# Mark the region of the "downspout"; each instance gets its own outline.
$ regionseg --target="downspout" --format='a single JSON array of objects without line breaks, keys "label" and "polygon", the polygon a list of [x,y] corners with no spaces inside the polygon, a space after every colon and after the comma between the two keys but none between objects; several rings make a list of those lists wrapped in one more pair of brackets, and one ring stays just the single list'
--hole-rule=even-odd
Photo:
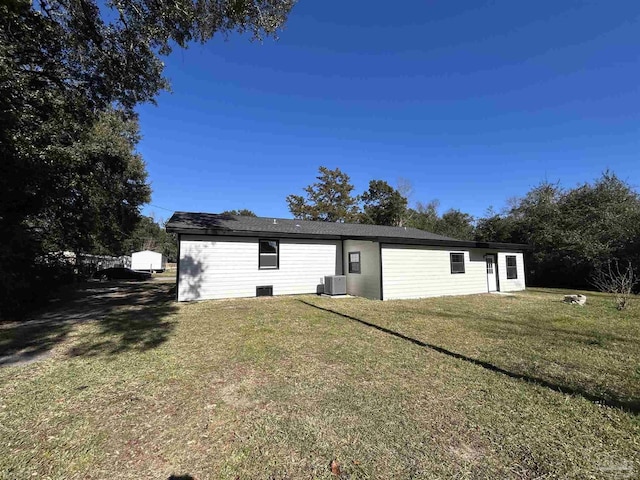
[{"label": "downspout", "polygon": [[380,300],[382,301],[384,300],[383,289],[383,275],[382,254],[382,245],[379,241],[378,243],[379,247],[379,264],[380,284]]},{"label": "downspout", "polygon": [[179,289],[180,267],[180,259],[181,253],[180,255],[181,237],[179,232],[177,235],[178,248],[177,249],[177,255],[176,276],[176,301],[179,301]]}]

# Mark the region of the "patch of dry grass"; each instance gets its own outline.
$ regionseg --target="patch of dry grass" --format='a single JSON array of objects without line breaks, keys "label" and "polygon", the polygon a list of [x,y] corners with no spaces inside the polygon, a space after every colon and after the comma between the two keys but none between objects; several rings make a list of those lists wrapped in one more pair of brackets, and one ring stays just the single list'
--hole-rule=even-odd
[{"label": "patch of dry grass", "polygon": [[[336,458],[344,478],[607,478],[606,468],[626,469],[636,476],[640,471],[640,423],[636,414],[594,403],[586,397],[633,402],[639,399],[640,333],[638,311],[620,312],[597,295],[583,308],[559,304],[563,292],[535,290],[511,298],[491,295],[391,302],[352,299],[337,301],[313,296],[252,299],[181,304],[166,313],[160,323],[173,325],[168,335],[152,348],[94,349],[87,355],[78,347],[97,342],[116,342],[124,328],[107,330],[99,323],[79,324],[42,362],[0,370],[0,478],[167,478],[172,474],[206,478],[333,478],[328,465]],[[512,378],[501,371],[532,377],[585,393],[568,395],[526,380]],[[347,317],[356,318],[441,349],[425,347]],[[139,328],[139,312],[117,313],[118,320]],[[495,371],[469,359],[499,367]]]}]

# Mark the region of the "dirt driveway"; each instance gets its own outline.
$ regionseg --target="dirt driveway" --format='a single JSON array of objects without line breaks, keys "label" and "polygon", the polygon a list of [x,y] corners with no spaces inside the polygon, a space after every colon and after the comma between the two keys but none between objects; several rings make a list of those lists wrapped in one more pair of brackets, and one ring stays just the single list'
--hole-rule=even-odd
[{"label": "dirt driveway", "polygon": [[[52,299],[49,305],[29,319],[18,322],[8,322],[0,324],[0,367],[4,366],[25,364],[45,358],[50,355],[53,347],[64,340],[76,324],[84,322],[98,322],[106,334],[120,334],[120,339],[124,342],[135,342],[144,341],[143,330],[130,325],[125,326],[118,322],[118,313],[134,309],[141,312],[140,319],[145,322],[144,327],[149,329],[144,331],[157,333],[161,318],[175,308],[175,279],[168,277],[156,277],[150,280],[142,282],[115,281],[111,282],[92,281],[80,284],[75,288],[62,292],[59,297]],[[114,348],[127,346],[123,345],[110,345]]]}]

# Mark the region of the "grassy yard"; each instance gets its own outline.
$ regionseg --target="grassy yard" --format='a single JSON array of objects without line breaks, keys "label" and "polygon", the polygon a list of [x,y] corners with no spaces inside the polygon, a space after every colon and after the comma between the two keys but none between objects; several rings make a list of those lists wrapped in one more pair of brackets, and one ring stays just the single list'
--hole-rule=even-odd
[{"label": "grassy yard", "polygon": [[[0,368],[0,478],[168,478],[172,475],[198,479],[399,478],[638,478],[640,469],[640,301],[624,312],[617,312],[610,299],[591,293],[586,307],[563,305],[561,291],[534,289],[512,297],[492,295],[384,302],[361,299],[330,299],[313,296],[251,299],[180,304],[171,303],[170,284],[149,284],[165,296],[115,309],[103,320],[73,325],[51,345],[50,356],[36,363]],[[341,475],[333,475],[328,465],[336,459]]]},{"label": "grassy yard", "polygon": [[167,269],[162,272],[154,273],[154,277],[165,278],[175,278],[176,276],[176,270],[174,269]]}]

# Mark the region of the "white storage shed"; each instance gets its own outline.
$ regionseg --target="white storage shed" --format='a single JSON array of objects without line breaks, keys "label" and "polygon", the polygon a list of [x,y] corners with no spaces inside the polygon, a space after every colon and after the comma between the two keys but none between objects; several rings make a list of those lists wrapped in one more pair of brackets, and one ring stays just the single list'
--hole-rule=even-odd
[{"label": "white storage shed", "polygon": [[141,251],[132,253],[131,258],[131,268],[134,270],[159,272],[164,271],[165,267],[165,260],[162,254],[160,253],[148,250]]}]

